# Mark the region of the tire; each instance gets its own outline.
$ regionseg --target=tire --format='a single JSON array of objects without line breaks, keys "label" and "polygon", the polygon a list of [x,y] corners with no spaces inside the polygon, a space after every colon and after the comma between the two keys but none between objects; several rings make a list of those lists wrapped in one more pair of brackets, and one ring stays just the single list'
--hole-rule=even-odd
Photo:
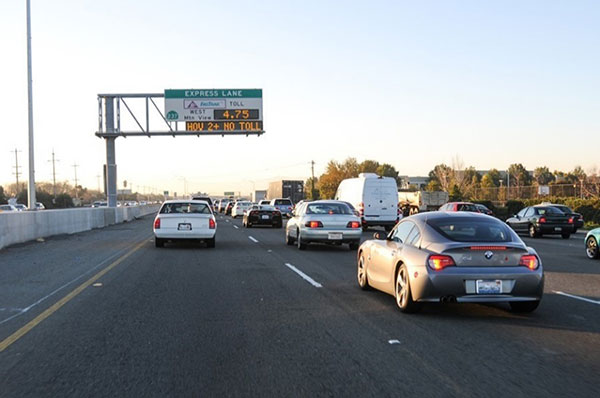
[{"label": "tire", "polygon": [[595,236],[590,236],[586,241],[586,254],[588,258],[592,259],[596,259],[600,258],[600,249],[598,243],[598,241],[593,237]]},{"label": "tire", "polygon": [[357,279],[359,287],[363,290],[369,290],[370,288],[368,281],[364,259],[362,253],[358,260],[357,265]]},{"label": "tire", "polygon": [[160,238],[155,238],[155,247],[160,248],[164,247],[164,240]]},{"label": "tire", "polygon": [[294,238],[290,237],[286,230],[286,244],[290,246],[294,245],[295,241]]},{"label": "tire", "polygon": [[302,241],[301,236],[299,231],[298,231],[296,240],[297,246],[299,250],[306,250],[307,246],[307,244],[306,243]]},{"label": "tire", "polygon": [[528,229],[529,233],[529,236],[532,238],[538,238],[541,234],[538,232],[533,224],[530,224]]},{"label": "tire", "polygon": [[252,228],[252,224],[248,222],[246,224],[246,228]]},{"label": "tire", "polygon": [[359,243],[357,242],[352,242],[350,243],[349,244],[349,250],[353,250],[352,251],[358,250],[359,247]]},{"label": "tire", "polygon": [[396,303],[399,309],[404,313],[413,313],[419,311],[420,307],[420,303],[413,301],[410,286],[409,274],[406,265],[402,264],[398,270],[396,276],[395,291],[395,295]]},{"label": "tire", "polygon": [[539,306],[540,302],[539,300],[535,301],[513,302],[509,302],[510,307],[512,312],[527,313],[533,312]]},{"label": "tire", "polygon": [[207,247],[210,248],[215,248],[216,242],[216,238],[214,237],[211,239],[206,240]]},{"label": "tire", "polygon": [[363,227],[362,225],[362,231],[364,232],[368,231],[368,226],[364,225]]},{"label": "tire", "polygon": [[569,239],[571,234],[572,233],[567,232],[566,233],[562,233],[561,235],[563,239]]}]

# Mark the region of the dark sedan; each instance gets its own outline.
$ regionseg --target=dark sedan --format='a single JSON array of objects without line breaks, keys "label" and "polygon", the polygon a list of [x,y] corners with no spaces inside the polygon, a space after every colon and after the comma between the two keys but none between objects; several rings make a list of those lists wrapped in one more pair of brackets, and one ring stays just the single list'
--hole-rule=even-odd
[{"label": "dark sedan", "polygon": [[584,220],[582,214],[574,212],[572,209],[567,206],[563,204],[553,204],[543,203],[543,205],[550,206],[554,207],[560,210],[567,215],[572,216],[574,220],[574,228],[573,233],[575,233],[578,229],[583,227],[584,225]]},{"label": "dark sedan", "polygon": [[569,238],[574,229],[574,217],[565,214],[557,208],[550,206],[544,206],[538,205],[524,208],[517,214],[505,221],[511,228],[517,232],[528,232],[530,237],[535,238],[540,237],[545,234],[560,234],[565,239]]},{"label": "dark sedan", "polygon": [[251,208],[244,212],[243,219],[243,226],[249,228],[256,225],[266,225],[271,226],[275,228],[282,228],[282,215],[280,211],[273,206],[259,205],[253,205]]}]

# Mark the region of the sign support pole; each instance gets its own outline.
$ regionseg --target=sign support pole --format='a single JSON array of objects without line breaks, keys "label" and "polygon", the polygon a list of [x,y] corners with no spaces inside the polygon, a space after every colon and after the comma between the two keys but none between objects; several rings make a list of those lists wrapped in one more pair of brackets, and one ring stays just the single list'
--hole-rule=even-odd
[{"label": "sign support pole", "polygon": [[[106,143],[106,185],[107,201],[108,207],[117,207],[117,181],[116,158],[115,145],[116,135],[111,137],[109,136],[105,137]],[[106,97],[105,100],[106,122],[106,132],[109,134],[115,134],[114,123],[114,97]]]}]

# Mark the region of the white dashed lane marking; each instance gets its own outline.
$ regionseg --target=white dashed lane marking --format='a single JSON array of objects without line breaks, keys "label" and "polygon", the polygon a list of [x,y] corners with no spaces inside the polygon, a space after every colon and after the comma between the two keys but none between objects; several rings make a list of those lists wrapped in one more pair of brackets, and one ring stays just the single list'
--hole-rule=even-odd
[{"label": "white dashed lane marking", "polygon": [[588,302],[594,304],[600,305],[600,301],[590,299],[583,297],[578,296],[565,293],[561,291],[552,291],[556,294],[582,301]]},{"label": "white dashed lane marking", "polygon": [[259,241],[253,237],[251,236],[247,237],[252,241],[256,243],[260,242]]},{"label": "white dashed lane marking", "polygon": [[296,273],[301,277],[312,285],[317,288],[321,288],[323,286],[307,275],[291,264],[287,263],[285,263],[286,266]]}]

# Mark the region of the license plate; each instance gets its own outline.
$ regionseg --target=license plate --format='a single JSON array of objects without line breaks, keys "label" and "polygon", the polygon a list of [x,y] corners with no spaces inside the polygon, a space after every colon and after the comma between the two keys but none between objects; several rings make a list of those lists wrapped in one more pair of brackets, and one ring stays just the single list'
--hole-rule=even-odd
[{"label": "license plate", "polygon": [[182,223],[178,224],[178,230],[186,231],[190,231],[192,228],[191,224],[187,223]]},{"label": "license plate", "polygon": [[342,238],[342,233],[338,233],[330,232],[328,234],[328,239],[331,240],[341,240]]},{"label": "license plate", "polygon": [[476,290],[477,294],[502,294],[502,280],[476,280]]},{"label": "license plate", "polygon": [[266,220],[270,218],[269,215],[262,215],[261,218]]},{"label": "license plate", "polygon": [[555,227],[554,230],[556,231],[560,231],[563,229],[560,227]]}]

